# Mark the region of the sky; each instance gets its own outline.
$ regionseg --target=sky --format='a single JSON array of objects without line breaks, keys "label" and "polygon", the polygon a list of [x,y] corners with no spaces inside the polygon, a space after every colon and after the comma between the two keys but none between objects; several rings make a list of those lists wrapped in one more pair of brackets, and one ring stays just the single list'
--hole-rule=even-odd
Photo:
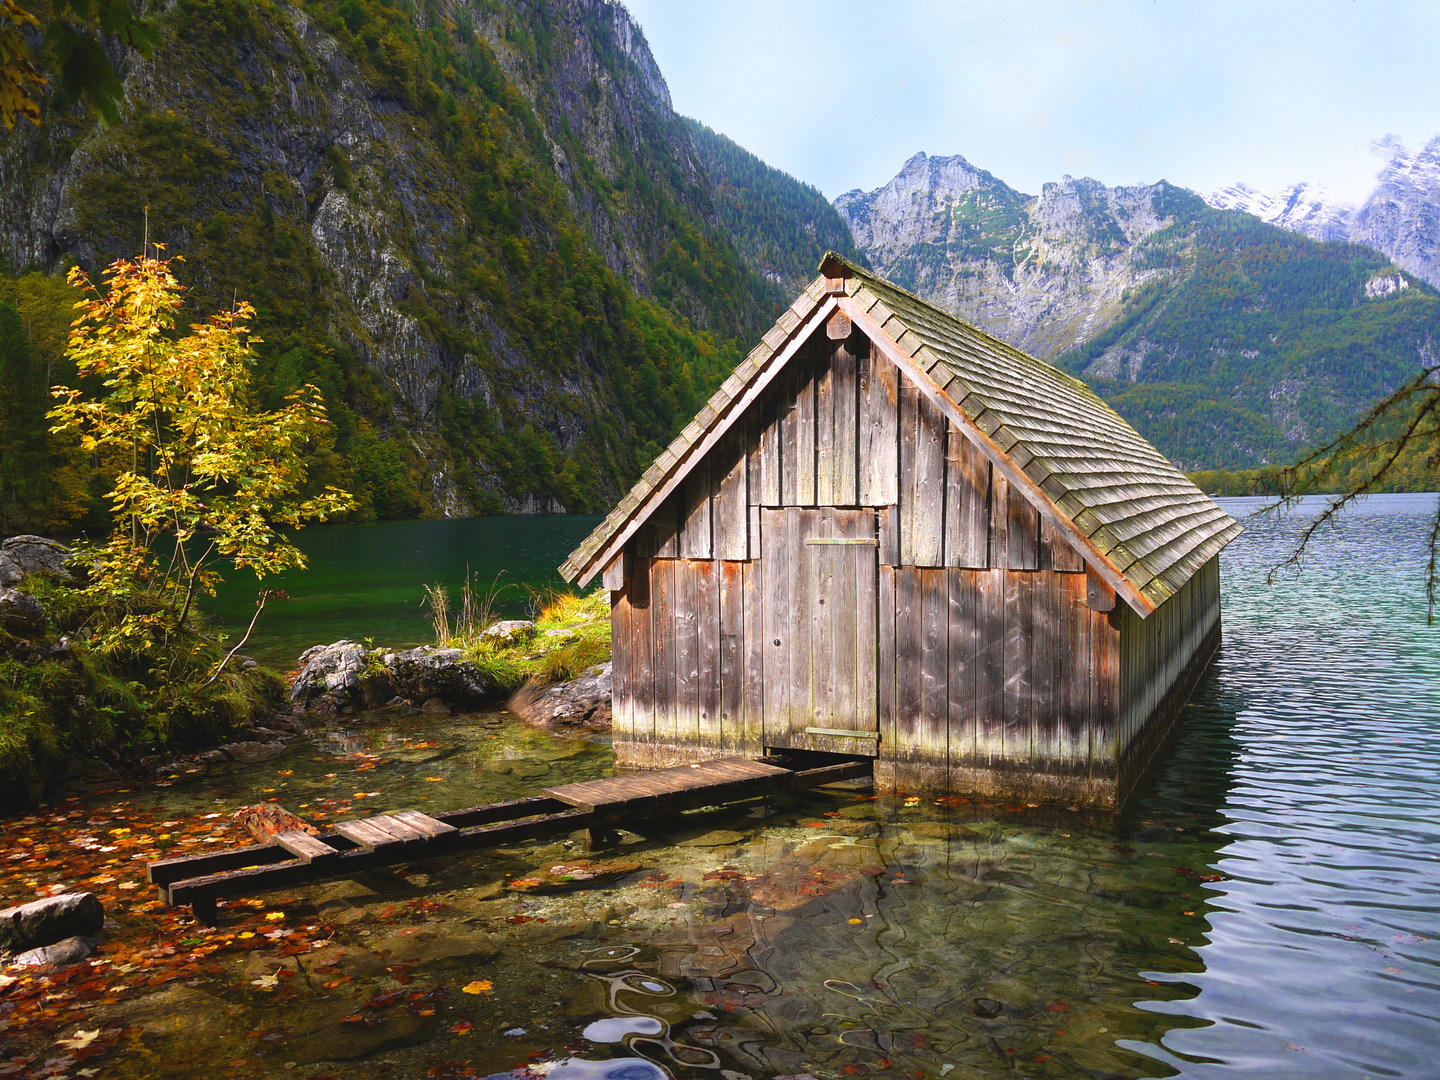
[{"label": "sky", "polygon": [[884,185],[914,153],[961,156],[1027,194],[1064,175],[1092,176],[1112,186],[1165,180],[1203,192],[1240,181],[1267,191],[1300,181],[1323,184],[1337,202],[1361,202],[1383,163],[1373,144],[1395,134],[1413,151],[1440,132],[1440,4],[1432,0],[987,0],[622,0],[643,29],[680,113],[694,117],[829,196]]}]

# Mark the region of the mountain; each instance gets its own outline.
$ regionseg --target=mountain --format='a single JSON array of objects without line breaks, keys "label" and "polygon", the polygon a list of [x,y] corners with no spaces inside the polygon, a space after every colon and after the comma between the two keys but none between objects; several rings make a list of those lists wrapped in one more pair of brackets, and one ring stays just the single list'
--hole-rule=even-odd
[{"label": "mountain", "polygon": [[[51,105],[43,128],[21,123],[0,144],[0,297],[34,326],[64,318],[64,292],[39,287],[71,263],[92,272],[155,241],[186,260],[177,267],[196,318],[244,297],[258,306],[257,399],[272,406],[305,380],[324,390],[335,442],[312,449],[314,477],[359,493],[363,517],[602,509],[624,490],[779,313],[796,266],[815,266],[838,226],[809,190],[733,147],[723,152],[725,183],[711,178],[715,140],[678,115],[641,31],[621,5],[607,0],[436,0],[398,5],[380,0],[186,0],[152,8],[161,41],[151,61],[122,56],[122,122],[106,128],[80,109]],[[769,228],[784,237],[763,252],[733,219],[735,178],[764,177]],[[0,527],[52,525],[58,513],[39,483],[28,510],[7,498]],[[0,371],[28,363],[63,378],[64,360],[32,342],[28,353],[0,357]]]},{"label": "mountain", "polygon": [[1335,202],[1323,186],[1301,183],[1293,185],[1276,194],[1263,192],[1241,183],[1202,196],[1208,204],[1218,209],[1236,210],[1250,214],[1268,223],[1324,241],[1350,239],[1350,226],[1353,210]]},{"label": "mountain", "polygon": [[1273,224],[1322,240],[1347,240],[1369,246],[1384,254],[1397,266],[1440,288],[1440,137],[1433,138],[1417,152],[1411,153],[1397,137],[1389,136],[1376,145],[1389,156],[1371,192],[1358,208],[1333,200],[1322,187],[1299,183],[1273,196],[1240,183],[1205,195],[1206,201],[1217,208],[1242,210]]},{"label": "mountain", "polygon": [[812,252],[834,250],[860,263],[864,261],[843,218],[819,191],[768,165],[726,137],[691,119],[689,127],[706,170],[716,186],[716,206],[720,221],[734,239],[747,266],[779,286],[786,295],[793,298],[814,277],[818,261]]},{"label": "mountain", "polygon": [[1292,458],[1299,449],[1337,430],[1435,356],[1440,346],[1440,296],[1373,250],[1356,244],[1320,243],[1240,212],[1214,209],[1192,193],[1168,183],[1111,188],[1093,179],[1066,178],[1025,195],[959,157],[932,158],[917,153],[888,184],[872,192],[849,191],[834,202],[874,267],[891,279],[1015,345],[1083,378],[1165,453],[1187,469],[1248,467]]}]

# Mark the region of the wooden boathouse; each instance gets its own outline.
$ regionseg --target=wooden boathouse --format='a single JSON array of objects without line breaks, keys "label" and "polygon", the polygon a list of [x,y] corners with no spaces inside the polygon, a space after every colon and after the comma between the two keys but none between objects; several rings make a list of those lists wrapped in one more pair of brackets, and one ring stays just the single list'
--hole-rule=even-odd
[{"label": "wooden boathouse", "polygon": [[1220,641],[1219,553],[1240,531],[1238,524],[1081,383],[831,253],[815,279],[632,490],[561,567],[562,576],[583,586],[599,573],[612,594],[615,763],[653,768],[783,748],[871,757],[877,788],[1119,806],[1149,761]]}]

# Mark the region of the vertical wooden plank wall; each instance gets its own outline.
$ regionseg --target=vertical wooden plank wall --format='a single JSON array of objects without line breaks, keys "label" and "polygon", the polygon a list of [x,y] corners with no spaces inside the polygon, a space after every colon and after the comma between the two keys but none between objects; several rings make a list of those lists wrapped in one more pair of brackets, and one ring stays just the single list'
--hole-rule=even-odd
[{"label": "vertical wooden plank wall", "polygon": [[[788,644],[794,620],[815,618],[804,606],[809,585],[785,559],[812,525],[829,536],[825,507],[875,507],[879,526],[878,623],[861,636],[877,657],[874,675],[856,692],[876,695],[880,734],[876,779],[885,788],[982,793],[1107,803],[1116,801],[1117,763],[1219,624],[1218,564],[1213,560],[1175,597],[1143,621],[1122,604],[1109,614],[1088,608],[1083,560],[898,371],[858,336],[831,342],[821,333],[805,345],[790,366],[635,538],[633,576],[614,597],[615,667],[616,764],[659,766],[718,754],[762,754],[767,730],[827,726],[804,712],[809,674],[789,671]],[[804,526],[790,507],[821,508]],[[876,548],[859,547],[852,558],[876,558]],[[827,627],[816,621],[811,629],[823,646]]]},{"label": "vertical wooden plank wall", "polygon": [[1143,621],[1127,608],[1119,609],[1122,643],[1119,686],[1120,710],[1115,755],[1121,759],[1145,736],[1148,723],[1165,707],[1167,697],[1186,675],[1192,664],[1216,644],[1220,623],[1219,556],[1211,558],[1176,594]]}]

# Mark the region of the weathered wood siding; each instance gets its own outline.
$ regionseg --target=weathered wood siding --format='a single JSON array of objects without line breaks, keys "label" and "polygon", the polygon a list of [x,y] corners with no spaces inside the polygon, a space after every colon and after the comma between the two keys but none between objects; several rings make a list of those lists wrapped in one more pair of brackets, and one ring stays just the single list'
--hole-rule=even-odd
[{"label": "weathered wood siding", "polygon": [[1122,795],[1140,776],[1168,732],[1208,662],[1221,642],[1220,560],[1216,555],[1194,574],[1180,590],[1144,620],[1123,604],[1117,611],[1121,634],[1119,686],[1120,717],[1115,746],[1105,750],[1116,758],[1119,766]]},{"label": "weathered wood siding", "polygon": [[[877,755],[876,778],[885,788],[989,794],[1112,805],[1122,797],[1120,761],[1218,632],[1218,570],[1214,561],[1148,619],[1142,620],[1086,571],[1081,557],[896,368],[857,334],[836,342],[819,332],[638,534],[624,562],[630,575],[613,595],[616,764],[659,766],[726,753],[757,754],[774,745]],[[817,734],[816,729],[874,731],[879,739]],[[817,546],[817,538],[843,538],[848,545]]]}]

